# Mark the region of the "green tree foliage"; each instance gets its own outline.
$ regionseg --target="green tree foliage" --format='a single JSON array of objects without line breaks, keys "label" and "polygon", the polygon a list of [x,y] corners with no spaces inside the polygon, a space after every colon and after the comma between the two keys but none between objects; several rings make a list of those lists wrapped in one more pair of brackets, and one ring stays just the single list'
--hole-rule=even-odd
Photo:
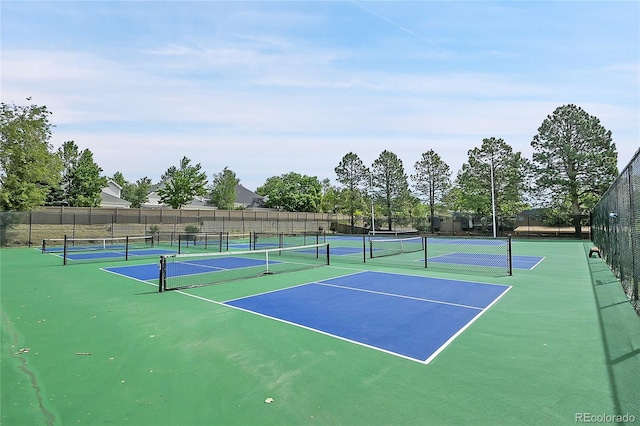
[{"label": "green tree foliage", "polygon": [[459,190],[454,192],[459,199],[455,202],[462,210],[474,213],[485,218],[492,217],[492,203],[491,184],[493,175],[496,215],[503,218],[510,218],[528,207],[524,200],[530,169],[530,162],[518,152],[514,153],[512,147],[500,139],[492,137],[483,139],[481,147],[468,151],[469,161],[463,165],[457,176],[457,185]]},{"label": "green tree foliage", "polygon": [[369,170],[355,153],[349,151],[342,159],[338,166],[334,169],[337,176],[337,181],[344,186],[341,192],[342,206],[342,211],[346,212],[350,217],[350,224],[352,233],[354,232],[356,212],[363,209],[365,203],[366,189],[370,176]]},{"label": "green tree foliage", "polygon": [[537,178],[537,189],[539,194],[549,201],[549,206],[559,210],[569,210],[577,237],[581,236],[581,216],[590,211],[618,175],[617,162],[617,151],[610,132],[603,127],[597,117],[590,115],[578,106],[570,104],[559,107],[543,121],[531,143],[534,150],[533,161]]},{"label": "green tree foliage", "polygon": [[107,186],[107,181],[106,177],[101,176],[102,169],[95,163],[92,152],[87,149],[80,151],[74,141],[66,141],[58,151],[58,154],[63,163],[63,170],[61,184],[63,204],[76,207],[95,207],[100,206],[102,189]]},{"label": "green tree foliage", "polygon": [[210,203],[220,209],[229,210],[233,209],[236,198],[236,187],[240,181],[236,176],[237,175],[226,166],[221,173],[214,174],[210,191]]},{"label": "green tree foliage", "polygon": [[130,202],[132,208],[140,208],[144,203],[148,202],[149,198],[148,197],[152,183],[151,179],[147,177],[144,177],[139,179],[133,184],[128,183],[125,187],[127,191],[123,191],[122,198]]},{"label": "green tree foliage", "polygon": [[47,196],[53,186],[57,186],[61,167],[59,159],[55,154],[49,141],[51,134],[50,113],[46,107],[37,105],[21,106],[2,103],[0,111],[0,210],[27,211],[44,204]]},{"label": "green tree foliage", "polygon": [[434,233],[434,227],[435,209],[437,204],[442,202],[443,197],[451,186],[451,172],[449,167],[434,150],[430,150],[422,154],[421,159],[415,163],[414,167],[416,172],[411,178],[414,183],[414,188],[419,197],[429,205],[430,220],[430,232]]},{"label": "green tree foliage", "polygon": [[321,183],[322,187],[322,196],[320,208],[320,212],[331,213],[337,213],[341,211],[342,197],[342,190],[339,188],[331,185],[329,178],[324,178]]},{"label": "green tree foliage", "polygon": [[322,198],[322,185],[317,177],[312,177],[292,172],[279,176],[269,177],[263,186],[257,188],[256,192],[260,195],[268,197],[265,206],[271,208],[277,208],[285,211],[298,212],[318,212],[319,210]]},{"label": "green tree foliage", "polygon": [[191,165],[191,161],[188,157],[183,157],[178,168],[174,166],[170,167],[161,177],[162,188],[158,190],[161,202],[170,206],[175,209],[178,209],[189,203],[197,196],[204,196],[207,192],[207,180],[206,173],[201,171],[201,166],[199,163],[194,166]]},{"label": "green tree foliage", "polygon": [[118,171],[114,173],[115,174],[111,177],[111,181],[112,180],[118,184],[123,190],[124,191],[125,186],[130,183],[124,178],[124,175],[120,172]]},{"label": "green tree foliage", "polygon": [[383,210],[388,219],[388,229],[393,231],[393,221],[394,213],[403,211],[408,205],[410,198],[408,187],[408,178],[404,171],[403,163],[397,155],[385,149],[374,162],[372,166],[372,183],[374,196],[379,203],[382,204]]},{"label": "green tree foliage", "polygon": [[148,202],[148,197],[152,182],[150,178],[146,177],[139,179],[134,183],[132,183],[126,180],[121,172],[117,171],[111,179],[121,187],[121,198],[130,202],[132,208],[140,208],[144,203]]}]

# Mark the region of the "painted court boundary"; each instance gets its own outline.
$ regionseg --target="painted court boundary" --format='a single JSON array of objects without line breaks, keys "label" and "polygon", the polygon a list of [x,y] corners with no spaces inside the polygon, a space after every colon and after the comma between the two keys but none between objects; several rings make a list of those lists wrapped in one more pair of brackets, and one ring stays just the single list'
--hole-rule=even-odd
[{"label": "painted court boundary", "polygon": [[[419,276],[365,271],[358,273],[226,301],[223,304],[258,315],[303,328],[366,347],[418,362],[428,364],[458,336],[503,296],[512,287],[498,284],[475,283],[457,280],[442,280]],[[477,306],[373,290],[332,284],[327,282],[357,276],[363,274],[373,274],[398,279],[410,277],[414,280],[423,280],[427,286],[439,285],[443,281],[447,281],[451,285],[458,283],[464,285],[490,286],[501,292],[495,296],[486,296],[491,301],[484,306]],[[401,322],[408,316],[418,316],[417,321],[408,324]],[[344,292],[359,293],[352,301],[347,301]],[[417,332],[417,346],[410,339]],[[323,298],[330,300],[326,306],[322,306]],[[393,298],[381,302],[380,296]],[[410,300],[409,305],[397,299]],[[447,307],[435,308],[431,305],[443,305]],[[328,288],[335,289],[337,293],[325,290]],[[363,294],[376,295],[374,299]],[[382,305],[383,313],[376,311]],[[367,309],[367,303],[374,304]]]},{"label": "painted court boundary", "polygon": [[[174,292],[211,303],[222,305],[309,330],[345,341],[400,357],[425,364],[429,363],[459,336],[465,330],[512,288],[506,285],[419,276],[415,275],[367,271],[360,271],[324,280],[310,282],[220,302],[180,290]],[[446,323],[448,313],[446,312],[441,316],[429,313],[430,309],[425,313],[426,319],[421,316],[419,321],[428,321],[424,323],[417,322],[411,326],[415,327],[421,324],[434,329],[444,329],[443,334],[434,336],[435,343],[442,340],[442,344],[433,349],[421,349],[417,351],[424,355],[425,351],[427,356],[408,355],[401,350],[394,350],[392,347],[411,348],[410,352],[415,350],[406,339],[400,339],[400,343],[391,343],[385,340],[382,344],[366,343],[362,337],[353,338],[346,335],[339,335],[344,331],[330,332],[321,324],[316,326],[304,324],[306,317],[295,319],[295,313],[278,315],[271,312],[258,302],[258,307],[242,306],[245,301],[258,299],[267,295],[281,296],[286,292],[295,294],[283,296],[285,303],[291,303],[294,312],[299,303],[292,300],[297,297],[292,289],[301,289],[302,293],[313,291],[312,286],[319,286],[339,292],[349,292],[356,293],[356,299],[337,313],[338,317],[348,311],[356,311],[361,317],[376,317],[377,311],[366,311],[366,294],[387,297],[391,303],[400,303],[399,309],[391,314],[391,319],[402,313],[407,309],[397,300],[402,299],[420,303],[449,306],[453,309],[458,308],[476,311],[474,314],[466,313],[467,318],[452,318],[454,325]],[[486,295],[487,300],[483,304],[480,299],[477,307],[472,301],[460,302],[442,300],[435,297],[416,296],[409,294],[393,293],[393,283],[383,291],[361,287],[360,283],[366,282],[367,274],[401,282],[405,279],[422,281],[426,287],[434,287],[443,286],[443,282],[453,285],[472,286],[488,286],[502,289],[498,296]],[[103,267],[102,270],[139,281],[155,287],[153,283],[113,271]],[[353,280],[353,284],[335,284],[330,281]],[[402,333],[402,324],[399,330],[394,329],[386,330],[391,334]],[[356,316],[355,328],[361,325]],[[303,311],[305,301],[300,301]],[[333,306],[327,305],[328,310]],[[421,336],[427,340],[428,336]],[[432,343],[422,343],[428,345]]]}]

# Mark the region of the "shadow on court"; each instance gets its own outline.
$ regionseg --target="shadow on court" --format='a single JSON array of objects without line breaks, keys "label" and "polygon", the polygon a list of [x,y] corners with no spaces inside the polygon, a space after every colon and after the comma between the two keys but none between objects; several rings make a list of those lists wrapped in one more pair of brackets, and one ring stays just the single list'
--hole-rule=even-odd
[{"label": "shadow on court", "polygon": [[[590,258],[588,262],[591,273],[594,296],[598,310],[598,316],[604,352],[607,363],[607,368],[613,401],[617,414],[629,413],[640,419],[640,410],[638,404],[640,400],[640,317],[634,312],[619,283],[602,258]],[[588,246],[584,245],[587,253]]]}]

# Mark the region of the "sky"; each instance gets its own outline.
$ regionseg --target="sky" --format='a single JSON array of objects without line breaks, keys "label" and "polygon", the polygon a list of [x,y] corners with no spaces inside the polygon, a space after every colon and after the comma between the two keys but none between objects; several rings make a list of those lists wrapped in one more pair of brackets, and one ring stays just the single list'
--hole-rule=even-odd
[{"label": "sky", "polygon": [[409,177],[423,153],[433,149],[450,167],[453,179],[468,159],[468,151],[481,146],[483,138],[498,137],[529,159],[532,155],[531,141],[545,118],[561,105],[576,104],[610,130],[619,155],[619,170],[626,166],[640,146],[640,1],[631,1],[229,1],[4,1],[0,2],[1,99],[3,103],[46,105],[51,112],[53,150],[72,139],[80,149],[89,149],[106,177],[120,171],[130,183],[147,176],[156,184],[164,172],[186,156],[210,177],[228,167],[246,188],[254,190],[271,177],[293,172],[336,182],[335,168],[347,153],[356,153],[368,167],[385,149],[399,156]]}]

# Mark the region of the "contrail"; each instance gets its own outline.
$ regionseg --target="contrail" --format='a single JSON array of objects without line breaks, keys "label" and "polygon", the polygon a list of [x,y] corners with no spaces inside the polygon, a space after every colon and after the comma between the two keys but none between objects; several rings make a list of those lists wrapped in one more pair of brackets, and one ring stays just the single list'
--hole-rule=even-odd
[{"label": "contrail", "polygon": [[360,8],[365,11],[385,21],[399,29],[425,42],[438,49],[441,49],[437,44],[426,38],[405,27],[390,19],[366,7],[357,1],[351,0],[351,4],[352,3]]}]

